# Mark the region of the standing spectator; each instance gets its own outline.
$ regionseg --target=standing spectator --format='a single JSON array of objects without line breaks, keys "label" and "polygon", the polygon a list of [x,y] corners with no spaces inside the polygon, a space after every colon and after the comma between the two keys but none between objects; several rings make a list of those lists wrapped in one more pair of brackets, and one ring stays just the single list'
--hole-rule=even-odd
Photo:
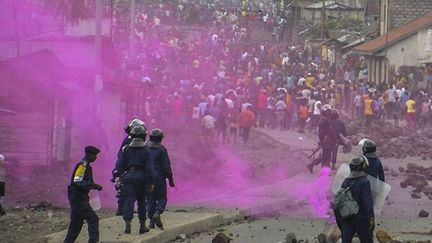
[{"label": "standing spectator", "polygon": [[285,115],[287,107],[285,102],[283,99],[283,97],[281,97],[275,105],[276,110],[276,114],[279,125],[281,130],[285,130],[286,129],[285,122]]},{"label": "standing spectator", "polygon": [[[4,156],[0,154],[0,201],[2,196],[3,197],[5,193],[5,189],[6,173],[4,166]],[[0,202],[0,217],[6,215],[6,213],[1,204],[1,200]]]},{"label": "standing spectator", "polygon": [[223,99],[219,105],[219,114],[216,119],[216,141],[218,141],[220,136],[222,136],[222,143],[225,144],[226,140],[227,125],[229,118],[229,109],[227,104],[225,100]]},{"label": "standing spectator", "polygon": [[203,130],[203,135],[207,142],[213,142],[214,136],[215,135],[216,119],[212,116],[210,115],[208,111],[207,110],[204,114],[204,116],[202,119],[201,123]]},{"label": "standing spectator", "polygon": [[237,136],[238,124],[238,118],[234,111],[234,109],[231,109],[229,116],[229,128],[230,132],[228,140],[228,142],[230,142],[232,136],[233,140],[233,143],[236,143]]},{"label": "standing spectator", "polygon": [[416,116],[415,103],[415,102],[411,95],[405,103],[406,107],[406,114],[407,124],[408,128],[412,128],[414,129],[416,128],[416,124],[415,117]]},{"label": "standing spectator", "polygon": [[[362,109],[362,98],[360,93],[359,91],[355,97],[354,96],[353,104],[355,109],[354,109],[356,114],[356,118],[360,120],[362,117],[363,112]],[[354,114],[353,117],[354,119]]]},{"label": "standing spectator", "polygon": [[304,133],[304,129],[306,125],[306,121],[308,117],[308,109],[306,101],[306,99],[304,99],[304,102],[300,102],[299,106],[298,117],[299,127],[298,132],[303,133]]},{"label": "standing spectator", "polygon": [[238,122],[239,120],[239,124],[240,132],[244,145],[245,144],[248,142],[250,130],[253,125],[255,121],[255,114],[250,110],[252,106],[248,106],[246,109],[240,112]]},{"label": "standing spectator", "polygon": [[425,127],[428,123],[430,119],[431,108],[432,102],[431,104],[431,100],[425,99],[422,104],[421,109],[420,118],[419,122],[418,122],[421,129],[424,129]]},{"label": "standing spectator", "polygon": [[267,99],[266,92],[267,94],[266,90],[261,90],[261,91],[258,97],[257,112],[259,123],[258,125],[261,127],[264,127],[265,119],[266,121],[265,117],[266,99]]},{"label": "standing spectator", "polygon": [[370,97],[369,95],[365,95],[364,104],[364,114],[366,122],[366,126],[369,127],[372,121],[374,113],[373,108],[373,102],[374,102]]}]

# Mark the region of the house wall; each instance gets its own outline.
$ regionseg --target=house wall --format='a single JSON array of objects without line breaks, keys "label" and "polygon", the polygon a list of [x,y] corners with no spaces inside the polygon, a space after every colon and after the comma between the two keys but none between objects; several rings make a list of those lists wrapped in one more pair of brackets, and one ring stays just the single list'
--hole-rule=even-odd
[{"label": "house wall", "polygon": [[[432,1],[430,0],[381,0],[381,6],[380,29],[380,33],[382,34],[386,33],[386,25],[388,22],[388,29],[390,30],[397,27],[407,23],[420,17],[432,11]],[[386,14],[386,9],[390,10]]]},{"label": "house wall", "polygon": [[[379,83],[389,81],[389,70],[392,69],[397,71],[401,66],[419,66],[417,45],[418,41],[418,35],[413,35],[387,48],[387,53],[383,51],[375,56],[367,56],[368,69],[368,80],[374,83]],[[387,64],[386,59],[388,62]]]},{"label": "house wall", "polygon": [[391,16],[391,28],[395,28],[420,17],[432,11],[432,1],[430,0],[390,0],[390,12],[389,16]]},{"label": "house wall", "polygon": [[432,27],[430,27],[422,30],[418,32],[418,41],[417,50],[418,62],[422,64],[431,63],[432,61]]},{"label": "house wall", "polygon": [[[359,19],[363,21],[363,10],[326,10],[326,15],[328,19],[329,15],[330,17],[339,18],[345,18],[347,17]],[[316,25],[320,24],[321,20],[321,10],[312,9],[302,9],[301,13],[301,17],[304,21],[308,22],[312,22],[315,26]]]},{"label": "house wall", "polygon": [[417,46],[418,38],[417,33],[387,48],[387,57],[389,61],[390,66],[394,66],[395,70],[398,70],[400,66],[406,65],[411,66],[418,66],[419,64],[417,60]]}]

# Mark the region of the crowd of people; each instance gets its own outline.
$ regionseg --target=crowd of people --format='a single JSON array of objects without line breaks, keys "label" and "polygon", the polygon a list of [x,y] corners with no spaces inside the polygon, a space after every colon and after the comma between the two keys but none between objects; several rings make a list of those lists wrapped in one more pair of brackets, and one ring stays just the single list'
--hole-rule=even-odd
[{"label": "crowd of people", "polygon": [[[248,143],[250,128],[257,127],[285,130],[294,129],[302,134],[306,131],[318,133],[323,152],[319,159],[312,164],[334,165],[332,154],[342,142],[336,142],[330,146],[318,130],[326,116],[333,133],[339,116],[346,115],[354,119],[362,119],[367,127],[377,120],[394,119],[395,125],[399,125],[399,120],[405,116],[408,128],[416,129],[425,127],[430,120],[431,102],[427,93],[418,89],[409,90],[402,76],[390,86],[381,85],[377,86],[367,82],[364,63],[359,59],[348,59],[344,67],[340,68],[320,60],[318,53],[296,43],[282,44],[254,41],[251,37],[250,21],[269,21],[264,11],[256,19],[244,17],[241,9],[224,9],[215,5],[194,6],[172,5],[156,1],[137,7],[134,53],[130,53],[125,45],[128,34],[122,23],[128,23],[128,16],[119,7],[115,13],[115,21],[118,27],[117,47],[122,51],[122,71],[125,78],[141,83],[144,94],[142,110],[138,112],[141,118],[154,124],[161,124],[167,120],[199,126],[205,139],[213,143],[237,142],[238,135],[243,143]],[[148,231],[145,225],[146,214],[144,195],[138,195],[133,192],[148,190],[142,186],[155,185],[150,182],[139,182],[144,177],[136,164],[124,165],[128,161],[135,161],[134,157],[147,156],[144,147],[143,131],[137,128],[128,132],[131,140],[125,140],[126,149],[120,152],[114,176],[119,177],[126,168],[136,168],[136,174],[128,180],[122,180],[122,190],[132,192],[119,200],[121,214],[125,222],[125,233],[130,233],[134,201],[138,202],[138,212],[141,225],[139,232],[144,233]],[[161,227],[160,216],[166,203],[162,197],[159,208],[157,199],[146,213],[153,220],[149,225]],[[369,203],[365,212],[367,223],[362,222],[368,238],[374,224]],[[371,159],[356,158],[351,169],[365,172],[364,165],[370,163]],[[349,230],[346,237],[352,237],[354,224],[342,222],[340,227]],[[187,23],[200,23],[198,28],[187,28]],[[336,135],[346,135],[345,129],[341,126]],[[354,173],[353,179],[364,176]],[[163,174],[163,184],[169,175]],[[161,195],[166,191],[166,184]],[[361,164],[358,169],[355,163]]]},{"label": "crowd of people", "polygon": [[[124,42],[118,41],[118,48],[123,50],[122,55],[124,75],[128,78],[142,83],[145,96],[142,114],[149,121],[163,121],[164,117],[173,115],[179,120],[203,125],[203,136],[222,137],[221,141],[225,142],[230,137],[234,138],[240,127],[257,126],[283,130],[295,129],[299,132],[309,131],[316,132],[322,105],[328,104],[333,108],[340,110],[340,114],[363,120],[366,126],[377,120],[392,119],[399,125],[399,120],[406,119],[409,128],[422,128],[427,125],[431,110],[431,105],[427,94],[417,89],[409,91],[405,76],[401,76],[390,86],[367,83],[365,63],[357,58],[347,58],[344,67],[329,66],[326,62],[321,62],[318,53],[298,44],[273,44],[250,40],[250,22],[260,20],[244,18],[241,9],[225,9],[216,5],[197,5],[193,11],[190,6],[184,8],[166,3],[152,3],[138,6],[137,17],[135,52],[129,53]],[[254,121],[240,122],[239,117],[241,112],[247,108],[254,113]],[[188,18],[201,18],[192,22],[201,22],[201,28],[187,29]],[[201,14],[189,14],[196,10]],[[127,19],[127,15],[118,14]]]}]

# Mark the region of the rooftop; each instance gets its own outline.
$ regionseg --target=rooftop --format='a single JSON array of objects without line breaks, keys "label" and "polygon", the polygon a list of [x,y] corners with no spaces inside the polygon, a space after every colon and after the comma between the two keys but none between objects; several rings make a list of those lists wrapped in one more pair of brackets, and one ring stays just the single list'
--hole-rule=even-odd
[{"label": "rooftop", "polygon": [[353,51],[360,54],[369,55],[373,55],[382,50],[387,46],[390,46],[416,33],[420,30],[424,28],[432,25],[432,13],[428,14],[406,24],[393,29],[386,34],[380,36],[357,47],[353,49]]}]

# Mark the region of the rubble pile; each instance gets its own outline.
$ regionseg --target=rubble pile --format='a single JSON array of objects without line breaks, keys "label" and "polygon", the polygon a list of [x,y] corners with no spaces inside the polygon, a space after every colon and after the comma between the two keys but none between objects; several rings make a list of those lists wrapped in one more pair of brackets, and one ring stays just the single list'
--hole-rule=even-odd
[{"label": "rubble pile", "polygon": [[426,130],[421,132],[395,127],[389,123],[385,122],[379,122],[371,124],[369,128],[365,127],[363,122],[359,121],[352,121],[347,126],[348,137],[353,145],[358,145],[358,143],[361,139],[366,138],[373,140],[377,144],[379,156],[383,158],[392,158],[403,159],[409,156],[416,156],[420,157],[424,160],[428,159],[432,159],[432,130]]},{"label": "rubble pile", "polygon": [[401,188],[405,188],[410,187],[412,188],[412,192],[411,197],[417,199],[421,198],[422,194],[432,200],[432,188],[429,184],[428,181],[432,180],[432,167],[425,167],[412,163],[408,163],[405,172],[407,178],[400,183]]}]

